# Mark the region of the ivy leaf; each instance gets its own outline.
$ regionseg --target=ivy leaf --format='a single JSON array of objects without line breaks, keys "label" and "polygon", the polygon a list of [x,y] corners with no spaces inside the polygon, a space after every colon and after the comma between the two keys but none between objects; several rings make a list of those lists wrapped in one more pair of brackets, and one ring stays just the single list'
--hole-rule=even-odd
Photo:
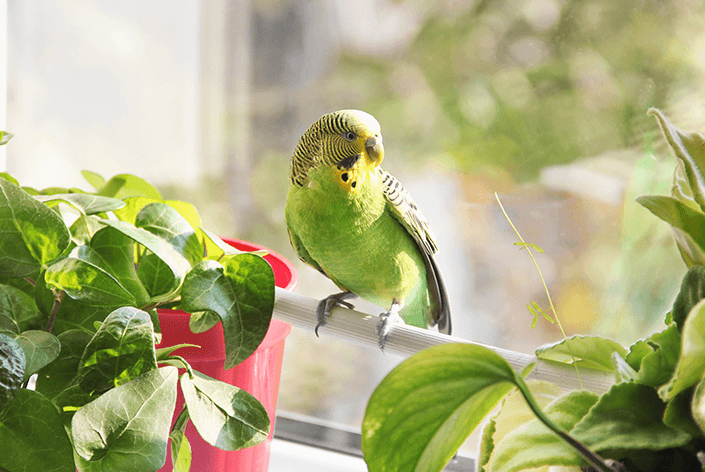
[{"label": "ivy leaf", "polygon": [[[53,333],[58,334],[73,329],[79,329],[84,331],[92,336],[96,330],[93,326],[94,321],[103,321],[106,316],[112,311],[118,307],[114,305],[110,306],[93,306],[74,299],[69,296],[64,296],[59,306],[59,310],[56,317],[53,329]],[[54,296],[52,292],[46,285],[43,274],[36,280],[35,295],[35,301],[40,311],[45,318],[49,316],[54,300]]]},{"label": "ivy leaf", "polygon": [[128,292],[134,297],[134,304],[138,306],[144,306],[148,304],[150,297],[140,280],[135,269],[134,245],[132,239],[110,226],[106,226],[95,233],[88,246],[80,246],[76,251],[77,257],[103,269],[114,278]]},{"label": "ivy leaf", "polygon": [[167,242],[161,238],[143,229],[122,221],[105,220],[101,220],[101,222],[118,230],[127,236],[148,249],[164,262],[171,273],[170,278],[171,282],[168,291],[158,296],[153,296],[151,302],[157,302],[169,300],[177,293],[180,288],[184,278],[191,268],[190,263]]},{"label": "ivy leaf", "polygon": [[612,354],[616,353],[624,358],[627,354],[627,350],[622,346],[614,341],[596,336],[575,336],[554,344],[542,347],[536,350],[536,356],[540,359],[571,365],[575,362],[580,368],[588,368],[608,372],[613,372],[615,367],[612,361]]},{"label": "ivy leaf", "polygon": [[76,453],[80,458],[80,462],[86,461],[97,462],[92,466],[99,466],[102,472],[119,472],[129,470],[157,470],[164,464],[166,457],[167,441],[176,399],[176,385],[179,371],[174,367],[168,366],[149,371],[129,382],[110,390],[77,411],[73,417],[71,425],[71,432]]},{"label": "ivy leaf", "polygon": [[680,356],[674,373],[669,382],[662,386],[659,390],[659,394],[664,401],[670,400],[676,395],[701,380],[705,372],[705,300],[695,305],[685,321],[682,333],[682,340]]},{"label": "ivy leaf", "polygon": [[96,173],[91,171],[83,170],[81,173],[85,180],[97,191],[101,189],[106,183],[105,179],[100,175]]},{"label": "ivy leaf", "polygon": [[25,354],[26,362],[24,380],[27,380],[32,375],[51,362],[58,356],[61,349],[61,344],[57,337],[45,331],[29,330],[21,333],[15,340],[22,348]]},{"label": "ivy leaf", "polygon": [[70,235],[68,229],[59,215],[47,206],[39,202],[26,192],[7,180],[0,178],[0,232],[3,236],[0,248],[0,276],[11,277],[24,277],[37,272],[40,267],[47,264],[57,258],[70,244]]},{"label": "ivy leaf", "polygon": [[30,329],[41,329],[46,322],[46,317],[42,315],[35,303],[34,299],[21,290],[9,285],[0,284],[0,312],[11,319],[16,328],[14,332],[18,333]]},{"label": "ivy leaf", "polygon": [[[193,228],[179,213],[167,204],[157,202],[148,204],[136,215],[135,226],[144,229],[168,242],[173,248],[189,262],[189,269],[203,259],[204,251],[204,246]],[[173,283],[173,276],[166,264],[157,254],[147,253],[141,257],[139,263],[138,274],[153,297],[171,291]]]},{"label": "ivy leaf", "polygon": [[81,358],[78,373],[79,382],[82,388],[88,392],[94,391],[102,392],[123,384],[157,367],[154,345],[152,322],[148,314],[133,307],[123,307],[111,312],[86,347]]},{"label": "ivy leaf", "polygon": [[193,268],[186,278],[182,291],[182,309],[191,312],[211,311],[219,316],[223,324],[226,357],[224,365],[226,370],[235,366],[251,355],[260,344],[267,332],[271,319],[274,303],[274,276],[271,266],[261,257],[249,254],[241,254],[229,260],[224,267],[214,261],[203,261]]},{"label": "ivy leaf", "polygon": [[0,146],[8,143],[10,139],[11,139],[15,136],[13,134],[6,131],[0,131]]},{"label": "ivy leaf", "polygon": [[0,442],[3,446],[3,452],[0,456],[0,468],[15,472],[74,472],[76,468],[74,463],[71,443],[61,420],[59,413],[52,403],[38,392],[26,389],[20,389],[11,407],[0,421]]},{"label": "ivy leaf", "polygon": [[260,443],[267,438],[270,428],[270,421],[266,410],[259,401],[247,392],[232,385],[217,380],[195,371],[192,379],[186,372],[181,377],[181,386],[185,401],[191,420],[199,433],[206,442],[221,449],[230,451],[252,446]]},{"label": "ivy leaf", "polygon": [[183,256],[187,259],[192,266],[201,261],[204,255],[204,248],[195,230],[179,212],[165,203],[155,202],[144,206],[136,216],[135,226],[146,230],[166,240]]},{"label": "ivy leaf", "polygon": [[24,376],[26,360],[23,349],[14,339],[6,335],[0,334],[0,419],[11,405],[17,394],[20,389]]},{"label": "ivy leaf", "polygon": [[85,215],[80,215],[71,226],[70,230],[73,242],[78,246],[90,244],[89,243],[95,233],[105,226],[100,223],[100,219],[94,215],[87,216]]},{"label": "ivy leaf", "polygon": [[427,349],[413,356],[395,368],[379,385],[370,398],[363,422],[362,449],[368,468],[375,471],[439,471],[443,469],[469,434],[507,393],[516,381],[516,374],[501,356],[481,346],[465,344],[447,344]]},{"label": "ivy leaf", "polygon": [[118,281],[107,272],[94,264],[76,257],[68,257],[53,264],[45,271],[44,278],[47,286],[65,291],[70,297],[92,306],[134,305],[136,301],[133,295],[126,290]]},{"label": "ivy leaf", "polygon": [[97,193],[98,195],[120,199],[133,196],[142,196],[161,200],[161,195],[155,188],[143,179],[129,174],[121,174],[113,177],[105,183]]},{"label": "ivy leaf", "polygon": [[121,208],[126,205],[123,201],[118,199],[83,193],[68,193],[64,194],[40,195],[33,197],[48,205],[52,203],[55,204],[61,202],[67,203],[84,215],[92,215],[115,210]]},{"label": "ivy leaf", "polygon": [[80,361],[85,348],[93,337],[86,332],[81,330],[69,330],[58,335],[57,338],[61,344],[61,349],[57,358],[43,368],[39,370],[36,385],[36,390],[51,399],[70,386],[76,381]]}]

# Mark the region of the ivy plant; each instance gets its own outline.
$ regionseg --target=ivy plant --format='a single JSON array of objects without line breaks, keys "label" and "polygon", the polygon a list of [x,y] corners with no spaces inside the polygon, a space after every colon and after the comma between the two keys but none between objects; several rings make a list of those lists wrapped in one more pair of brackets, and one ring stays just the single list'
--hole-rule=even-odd
[{"label": "ivy plant", "polygon": [[651,110],[678,160],[670,196],[642,196],[637,201],[671,226],[684,263],[689,267],[671,311],[664,316],[664,329],[627,347],[596,336],[575,336],[535,351],[539,361],[578,364],[580,369],[596,369],[613,373],[616,382],[602,396],[582,389],[566,393],[546,382],[525,382],[502,357],[482,346],[458,344],[436,346],[415,355],[396,367],[379,385],[370,398],[363,421],[362,450],[370,471],[441,471],[467,437],[499,403],[499,411],[484,426],[477,470],[511,472],[550,466],[571,467],[575,470],[624,471],[705,471],[705,136],[680,132],[659,110]]},{"label": "ivy plant", "polygon": [[[155,188],[138,177],[125,174],[106,179],[92,172],[82,173],[94,190],[89,193],[75,188],[50,188],[39,190],[21,186],[8,174],[0,174],[0,401],[0,444],[6,445],[0,457],[0,471],[153,471],[165,464],[168,440],[172,441],[172,458],[176,471],[190,469],[190,450],[184,430],[190,420],[208,444],[229,451],[260,444],[270,432],[269,418],[262,404],[247,392],[193,370],[186,360],[173,353],[183,345],[157,347],[161,338],[157,307],[171,307],[193,312],[200,332],[221,321],[225,332],[226,370],[239,364],[253,353],[267,333],[274,305],[274,274],[260,253],[240,253],[203,228],[196,209],[188,203],[164,200]],[[178,387],[183,393],[185,404],[172,428]],[[1,145],[10,138],[3,132]]]}]

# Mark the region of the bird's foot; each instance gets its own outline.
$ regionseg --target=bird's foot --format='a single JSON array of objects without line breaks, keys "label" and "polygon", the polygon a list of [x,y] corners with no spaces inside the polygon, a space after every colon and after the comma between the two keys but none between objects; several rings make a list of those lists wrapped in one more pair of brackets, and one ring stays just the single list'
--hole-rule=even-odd
[{"label": "bird's foot", "polygon": [[378,345],[381,350],[384,350],[389,334],[394,323],[406,324],[399,314],[399,310],[401,309],[401,305],[395,300],[392,304],[388,312],[380,314],[380,321],[377,326],[376,330],[378,337]]},{"label": "bird's foot", "polygon": [[316,312],[317,314],[317,324],[314,330],[317,337],[319,328],[325,325],[328,317],[330,317],[332,308],[336,306],[350,309],[354,308],[354,305],[345,301],[345,299],[357,297],[350,291],[346,291],[330,295],[319,302]]}]

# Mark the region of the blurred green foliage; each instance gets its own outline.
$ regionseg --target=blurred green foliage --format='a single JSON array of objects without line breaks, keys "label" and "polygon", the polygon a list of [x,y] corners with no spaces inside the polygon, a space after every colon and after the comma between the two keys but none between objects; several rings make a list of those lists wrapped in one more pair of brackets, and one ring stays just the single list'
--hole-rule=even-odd
[{"label": "blurred green foliage", "polygon": [[385,128],[385,136],[408,157],[427,158],[431,150],[443,149],[463,171],[474,172],[493,167],[505,170],[517,181],[532,180],[544,166],[559,164],[642,143],[645,128],[652,129],[644,114],[650,105],[665,106],[689,80],[702,74],[684,41],[702,36],[702,22],[692,19],[700,7],[679,2],[640,2],[528,0],[527,1],[441,2],[435,7],[411,1],[424,13],[420,27],[407,47],[379,56],[342,53],[327,89],[336,94],[342,89],[382,122],[395,123],[394,129]]}]

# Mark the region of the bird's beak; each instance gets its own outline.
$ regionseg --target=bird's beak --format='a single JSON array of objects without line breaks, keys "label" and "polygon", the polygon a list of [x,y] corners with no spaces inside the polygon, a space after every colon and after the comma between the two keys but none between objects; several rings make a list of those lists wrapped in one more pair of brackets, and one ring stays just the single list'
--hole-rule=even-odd
[{"label": "bird's beak", "polygon": [[384,155],[384,148],[382,142],[382,138],[381,134],[376,136],[371,136],[367,139],[365,143],[365,147],[370,159],[375,167],[381,163],[383,159]]}]

